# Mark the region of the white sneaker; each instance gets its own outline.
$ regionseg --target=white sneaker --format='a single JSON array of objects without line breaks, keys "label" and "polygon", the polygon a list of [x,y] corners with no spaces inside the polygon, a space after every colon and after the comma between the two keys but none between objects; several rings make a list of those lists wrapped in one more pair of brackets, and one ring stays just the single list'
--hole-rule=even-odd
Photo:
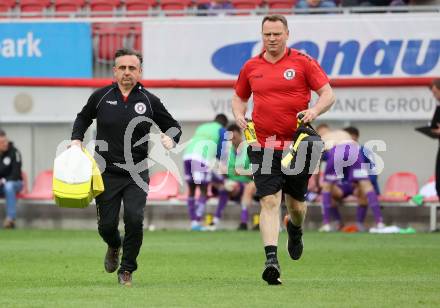
[{"label": "white sneaker", "polygon": [[329,224],[325,224],[321,226],[318,231],[321,232],[331,232],[332,230],[331,225]]},{"label": "white sneaker", "polygon": [[214,217],[213,220],[213,221],[210,225],[206,227],[207,230],[212,231],[216,231],[220,229],[220,225],[221,221],[218,217]]},{"label": "white sneaker", "polygon": [[217,225],[213,223],[208,226],[206,226],[206,230],[211,231],[216,231],[217,229]]},{"label": "white sneaker", "polygon": [[191,224],[191,230],[194,231],[204,231],[206,230],[205,227],[201,226],[199,222],[197,221],[192,221]]},{"label": "white sneaker", "polygon": [[221,220],[220,218],[214,216],[213,219],[213,224],[217,226],[220,224]]},{"label": "white sneaker", "polygon": [[384,223],[383,222],[379,222],[378,224],[377,222],[376,229],[384,229],[386,227]]}]

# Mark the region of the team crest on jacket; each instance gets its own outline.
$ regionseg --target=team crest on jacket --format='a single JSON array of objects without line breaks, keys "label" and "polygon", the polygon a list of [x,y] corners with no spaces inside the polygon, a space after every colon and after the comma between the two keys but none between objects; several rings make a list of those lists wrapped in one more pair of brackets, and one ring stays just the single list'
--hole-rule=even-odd
[{"label": "team crest on jacket", "polygon": [[135,111],[139,114],[144,114],[146,111],[146,105],[144,103],[140,102],[136,103],[134,107]]},{"label": "team crest on jacket", "polygon": [[7,166],[9,166],[11,162],[11,158],[7,156],[3,159],[3,164]]},{"label": "team crest on jacket", "polygon": [[292,80],[295,76],[295,70],[293,69],[288,69],[284,71],[284,78],[287,80]]}]

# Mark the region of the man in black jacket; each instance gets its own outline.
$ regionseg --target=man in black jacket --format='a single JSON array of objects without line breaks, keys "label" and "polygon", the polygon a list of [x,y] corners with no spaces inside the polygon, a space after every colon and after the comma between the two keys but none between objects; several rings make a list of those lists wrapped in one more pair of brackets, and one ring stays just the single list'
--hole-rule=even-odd
[{"label": "man in black jacket", "polygon": [[[132,279],[132,274],[137,268],[136,260],[142,243],[144,211],[148,189],[148,168],[147,164],[148,148],[147,137],[153,124],[157,125],[161,131],[161,143],[168,150],[174,147],[179,141],[181,134],[180,124],[172,117],[158,98],[149,92],[139,83],[142,73],[142,55],[130,50],[122,49],[117,51],[115,55],[114,76],[116,83],[97,90],[91,95],[87,103],[78,114],[73,126],[71,146],[81,146],[84,134],[95,118],[97,125],[97,145],[105,145],[96,149],[97,154],[104,159],[98,160],[101,170],[105,168],[102,175],[104,181],[105,191],[96,198],[99,233],[108,246],[104,264],[106,271],[111,273],[117,270],[119,265],[119,255],[122,247],[122,258],[118,272],[118,280],[120,284],[131,287]],[[125,236],[122,242],[118,229],[119,215],[122,200],[124,207]]]},{"label": "man in black jacket", "polygon": [[[431,88],[432,93],[437,102],[437,104],[436,109],[431,122],[431,126],[432,132],[438,136],[440,141],[440,77],[439,79],[435,79],[432,81]],[[440,199],[440,143],[439,144],[439,148],[437,154],[435,171],[436,183],[436,188],[437,194]]]},{"label": "man in black jacket", "polygon": [[21,168],[22,162],[20,153],[8,139],[5,132],[0,129],[0,197],[5,197],[6,201],[6,218],[2,227],[11,229],[15,227],[16,211],[16,194],[22,189],[23,185],[21,173]]}]

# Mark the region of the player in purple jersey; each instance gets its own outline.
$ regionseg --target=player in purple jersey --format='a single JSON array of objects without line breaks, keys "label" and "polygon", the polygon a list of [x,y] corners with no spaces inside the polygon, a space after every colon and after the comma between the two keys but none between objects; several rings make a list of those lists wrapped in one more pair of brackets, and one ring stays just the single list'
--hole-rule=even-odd
[{"label": "player in purple jersey", "polygon": [[247,228],[248,212],[248,208],[252,202],[252,198],[255,193],[255,185],[253,185],[251,176],[252,172],[250,162],[247,153],[247,143],[243,142],[241,128],[235,124],[232,124],[227,128],[228,134],[231,138],[230,142],[225,142],[222,146],[222,150],[221,159],[219,165],[219,173],[223,175],[220,179],[217,175],[215,181],[213,181],[213,188],[217,192],[219,199],[218,204],[212,224],[207,228],[210,230],[217,230],[220,226],[222,214],[229,200],[235,201],[242,204],[242,218]]},{"label": "player in purple jersey", "polygon": [[[217,114],[213,122],[204,123],[197,127],[193,136],[187,145],[183,157],[184,165],[185,179],[189,188],[188,200],[187,201],[189,214],[191,222],[191,230],[200,231],[204,229],[200,222],[205,210],[207,199],[208,186],[212,179],[212,169],[216,162],[219,158],[228,120],[224,114]],[[195,192],[198,187],[200,194],[196,199]]]},{"label": "player in purple jersey", "polygon": [[[383,227],[383,220],[377,195],[369,178],[368,173],[359,144],[353,140],[347,132],[343,131],[336,131],[330,132],[327,126],[324,130],[321,126],[318,131],[326,143],[327,152],[325,156],[327,162],[324,173],[324,182],[322,186],[323,218],[323,225],[319,231],[332,231],[330,224],[332,217],[337,221],[338,228],[342,227],[342,219],[337,207],[336,203],[349,195],[354,194],[358,197],[364,196],[367,200],[369,205],[372,209],[377,227]],[[363,225],[367,211],[367,207],[363,206],[358,206],[357,215],[357,221]]]}]

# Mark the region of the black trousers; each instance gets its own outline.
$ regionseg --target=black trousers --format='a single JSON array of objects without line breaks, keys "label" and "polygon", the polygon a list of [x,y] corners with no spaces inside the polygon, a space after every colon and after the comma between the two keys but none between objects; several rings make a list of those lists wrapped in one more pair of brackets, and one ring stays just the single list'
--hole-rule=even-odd
[{"label": "black trousers", "polygon": [[[110,173],[103,173],[102,177],[104,182],[105,191],[96,198],[97,208],[98,231],[103,240],[111,247],[116,248],[121,245],[121,237],[118,229],[120,208],[121,208],[121,200],[124,207],[124,213],[123,218],[125,226],[125,233],[123,243],[123,253],[120,267],[118,272],[128,271],[133,273],[137,268],[137,264],[136,259],[139,253],[143,238],[143,224],[147,193],[140,187],[135,182],[130,175]],[[148,179],[148,172],[141,175],[145,183]]]},{"label": "black trousers", "polygon": [[437,152],[436,167],[435,173],[436,179],[436,188],[437,194],[439,197],[440,199],[440,146],[439,144],[438,154]]}]

